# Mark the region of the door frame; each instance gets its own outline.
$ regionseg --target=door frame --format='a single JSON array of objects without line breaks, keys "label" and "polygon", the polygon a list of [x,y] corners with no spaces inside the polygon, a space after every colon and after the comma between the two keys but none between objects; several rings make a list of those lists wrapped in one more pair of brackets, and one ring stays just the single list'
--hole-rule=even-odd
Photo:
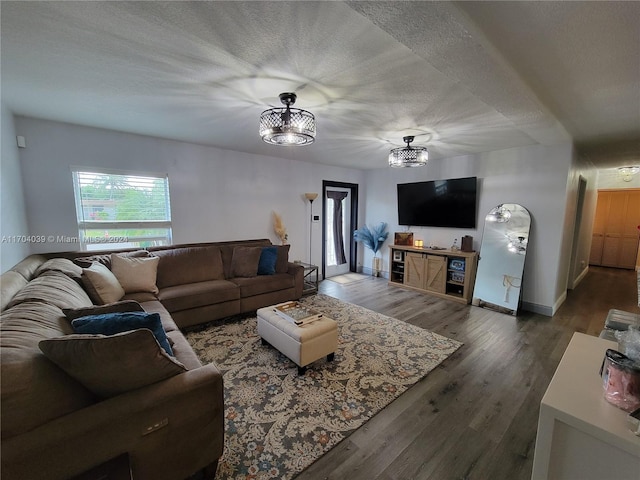
[{"label": "door frame", "polygon": [[358,184],[334,181],[323,180],[322,185],[322,212],[323,216],[322,227],[322,261],[321,270],[322,278],[325,279],[326,255],[326,223],[324,220],[326,217],[327,204],[326,191],[333,187],[342,188],[350,190],[350,214],[349,237],[349,271],[353,272],[357,271],[357,246],[353,237],[353,233],[358,222],[357,211],[358,213]]},{"label": "door frame", "polygon": [[[574,227],[570,265],[569,274],[569,284],[566,289],[573,290],[579,282],[575,277],[577,268],[576,263],[578,260],[578,254],[582,222],[583,210],[587,188],[587,179],[583,176],[579,174],[576,208],[574,223]],[[581,275],[585,272],[581,271],[578,275]]]}]

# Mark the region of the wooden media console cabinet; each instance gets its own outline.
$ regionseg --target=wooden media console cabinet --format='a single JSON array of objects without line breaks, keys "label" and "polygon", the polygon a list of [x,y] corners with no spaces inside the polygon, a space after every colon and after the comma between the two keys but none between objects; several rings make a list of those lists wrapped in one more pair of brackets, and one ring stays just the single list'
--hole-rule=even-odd
[{"label": "wooden media console cabinet", "polygon": [[439,250],[418,247],[395,245],[390,246],[389,284],[420,291],[463,303],[469,304],[472,298],[478,259],[478,252],[453,251],[445,249]]}]

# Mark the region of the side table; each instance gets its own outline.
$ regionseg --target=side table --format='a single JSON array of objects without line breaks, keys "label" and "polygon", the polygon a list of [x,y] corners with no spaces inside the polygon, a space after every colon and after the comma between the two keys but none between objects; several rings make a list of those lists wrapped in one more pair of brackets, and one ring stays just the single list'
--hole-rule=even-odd
[{"label": "side table", "polygon": [[319,268],[318,266],[303,262],[295,262],[296,264],[301,265],[304,269],[304,274],[303,295],[309,295],[307,294],[317,293],[318,289],[319,275]]}]

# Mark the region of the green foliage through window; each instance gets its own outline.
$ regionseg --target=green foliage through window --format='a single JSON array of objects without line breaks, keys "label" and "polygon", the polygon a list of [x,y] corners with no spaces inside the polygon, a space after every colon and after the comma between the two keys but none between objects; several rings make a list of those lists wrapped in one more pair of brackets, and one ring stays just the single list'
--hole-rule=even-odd
[{"label": "green foliage through window", "polygon": [[85,249],[137,246],[142,247],[171,243],[171,221],[168,182],[167,176],[147,176],[81,171],[73,171],[76,205],[81,243]]}]

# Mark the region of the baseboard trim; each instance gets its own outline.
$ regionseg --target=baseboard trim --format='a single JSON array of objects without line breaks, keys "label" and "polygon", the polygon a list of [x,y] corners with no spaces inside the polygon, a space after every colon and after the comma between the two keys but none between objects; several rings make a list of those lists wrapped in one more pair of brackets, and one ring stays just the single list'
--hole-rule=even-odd
[{"label": "baseboard trim", "polygon": [[575,289],[579,284],[585,277],[589,270],[589,269],[588,265],[578,276],[574,281],[572,286],[571,289]]},{"label": "baseboard trim", "polygon": [[[521,305],[521,309],[526,311],[535,313],[550,317],[552,317],[554,312],[553,307],[523,301]],[[566,298],[566,293],[565,296]]]},{"label": "baseboard trim", "polygon": [[553,307],[553,314],[555,314],[558,310],[562,304],[563,304],[567,297],[567,290],[565,290],[558,300],[555,303]]},{"label": "baseboard trim", "polygon": [[[360,273],[368,275],[373,276],[373,269],[369,267],[364,267],[364,266],[357,269],[357,273]],[[379,278],[382,278],[389,279],[389,272],[381,271],[380,272]]]}]

